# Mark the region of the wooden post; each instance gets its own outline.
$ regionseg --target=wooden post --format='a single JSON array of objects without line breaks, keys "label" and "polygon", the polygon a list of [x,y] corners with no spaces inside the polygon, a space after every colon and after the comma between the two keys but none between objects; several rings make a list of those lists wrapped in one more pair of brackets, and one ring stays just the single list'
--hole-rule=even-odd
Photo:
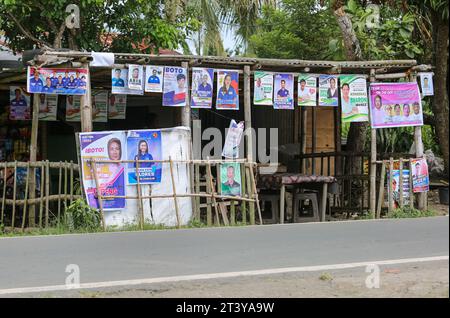
[{"label": "wooden post", "polygon": [[12,224],[11,226],[14,231],[15,220],[16,198],[17,179],[17,161],[15,161],[14,164],[14,175],[13,194],[13,198],[12,217]]},{"label": "wooden post", "polygon": [[41,165],[40,169],[41,169],[40,196],[39,215],[39,227],[42,228],[43,211],[44,193],[44,184],[46,176],[45,167],[44,161],[41,161]]},{"label": "wooden post", "polygon": [[92,172],[93,170],[94,179],[96,187],[97,195],[99,206],[99,208],[102,220],[103,230],[106,231],[106,227],[104,214],[103,205],[103,200],[101,190],[101,186],[99,183],[97,172],[97,168],[95,159],[92,158]]},{"label": "wooden post", "polygon": [[64,164],[64,204],[66,208],[67,206],[67,190],[68,176],[67,161],[65,161]]},{"label": "wooden post", "polygon": [[[316,152],[316,108],[314,107],[312,107],[312,126],[311,124],[312,130],[312,147],[311,152],[314,153]],[[316,159],[315,158],[311,158],[311,160],[312,174],[315,175],[316,173],[315,169],[316,163]]]},{"label": "wooden post", "polygon": [[413,209],[414,207],[414,197],[413,186],[412,173],[412,169],[413,165],[412,162],[412,158],[410,158],[409,161],[409,171],[410,169],[409,178],[409,199],[410,199],[409,203],[410,209]]},{"label": "wooden post", "polygon": [[171,177],[173,193],[173,197],[175,206],[176,217],[177,221],[177,228],[180,228],[180,218],[178,202],[176,192],[175,180],[174,176],[173,167],[173,162],[171,158],[171,156],[169,156],[169,160]]},{"label": "wooden post", "polygon": [[[302,117],[301,115],[302,120],[301,125],[301,155],[302,155],[306,154],[307,142],[306,134],[307,130],[307,107],[301,107],[302,112],[301,110]],[[307,159],[303,158],[300,161],[300,172],[304,174],[306,174],[307,173],[306,168],[307,164],[306,166]]]},{"label": "wooden post", "polygon": [[[40,104],[39,94],[33,94],[33,101],[32,124],[31,132],[30,149],[30,162],[34,163],[37,159],[37,146],[39,122],[39,102]],[[30,168],[30,174],[26,177],[30,178],[29,189],[29,193],[28,195],[30,199],[34,199],[36,191],[36,169],[33,167]],[[29,227],[34,226],[35,222],[35,206],[33,203],[30,207],[29,216]]]},{"label": "wooden post", "polygon": [[62,163],[60,160],[59,165],[58,188],[58,223],[60,222],[61,208],[61,199],[62,181]]},{"label": "wooden post", "polygon": [[191,126],[191,114],[190,101],[190,97],[189,86],[190,88],[189,81],[189,66],[188,62],[183,62],[182,61],[181,66],[186,69],[186,105],[180,109],[181,111],[181,125],[190,128]]},{"label": "wooden post", "polygon": [[81,96],[80,104],[81,118],[81,128],[82,132],[89,132],[93,130],[92,118],[91,85],[91,80],[90,76],[89,63],[83,63],[82,67],[87,70],[86,79],[86,93]]},{"label": "wooden post", "polygon": [[399,165],[399,207],[402,208],[403,208],[403,158],[400,158]]},{"label": "wooden post", "polygon": [[389,164],[389,188],[388,186],[389,192],[389,199],[388,212],[392,212],[393,208],[394,202],[393,194],[395,189],[393,188],[392,184],[392,180],[394,180],[393,171],[393,159],[394,158],[390,157]]},{"label": "wooden post", "polygon": [[285,202],[285,185],[283,184],[281,185],[280,194],[280,224],[284,224],[284,214],[285,206],[284,208]]},{"label": "wooden post", "polygon": [[25,188],[24,201],[23,212],[22,223],[22,227],[21,228],[24,232],[25,224],[27,210],[28,192],[29,184],[30,176],[29,178],[30,170],[30,162],[28,162],[27,165],[27,175]]},{"label": "wooden post", "polygon": [[50,186],[50,175],[49,162],[47,159],[45,163],[46,165],[46,175],[45,190],[46,194],[45,201],[45,227],[47,228],[49,224],[49,206]]},{"label": "wooden post", "polygon": [[73,199],[73,193],[74,177],[73,173],[74,169],[73,162],[71,159],[70,164],[70,186],[69,184],[70,192],[70,204],[72,203]]},{"label": "wooden post", "polygon": [[[245,170],[247,185],[248,198],[253,198],[254,194],[254,189],[251,183],[251,180],[249,168],[244,163],[245,169]],[[250,225],[254,225],[255,223],[255,205],[253,202],[249,202],[249,217]]]},{"label": "wooden post", "polygon": [[235,211],[235,201],[231,200],[230,203],[230,219],[231,225],[235,225],[236,224]]},{"label": "wooden post", "polygon": [[246,156],[249,161],[252,162],[254,161],[253,150],[253,138],[252,131],[251,106],[250,75],[250,66],[245,64],[244,69],[244,110],[245,130],[247,133],[245,134],[246,144],[245,143],[246,149]]},{"label": "wooden post", "polygon": [[[370,208],[370,213],[375,214],[376,212],[376,162],[377,158],[376,135],[376,129],[371,128],[371,158],[370,181],[370,203],[369,210]],[[370,82],[375,82],[375,69],[370,69]],[[390,174],[392,174],[392,170],[390,170]]]},{"label": "wooden post", "polygon": [[136,159],[135,162],[135,170],[137,183],[136,185],[137,189],[138,205],[138,210],[140,221],[141,230],[144,230],[144,219],[143,208],[143,204],[141,196],[142,196],[140,183],[139,166],[140,166],[139,159]]},{"label": "wooden post", "polygon": [[206,165],[207,171],[207,182],[209,182],[210,189],[211,191],[211,197],[214,207],[215,211],[215,215],[218,227],[219,225],[220,227],[220,222],[218,212],[218,207],[215,196],[215,189],[212,177],[211,165],[209,161],[209,157],[207,157],[207,161]]},{"label": "wooden post", "polygon": [[251,183],[253,187],[253,192],[254,194],[252,198],[256,200],[256,203],[260,225],[262,225],[263,224],[260,206],[258,194],[257,190],[256,183],[253,170],[253,163],[249,163],[249,164]]},{"label": "wooden post", "polygon": [[[199,164],[194,164],[195,184],[195,193],[200,193],[200,168]],[[196,206],[194,217],[194,219],[198,220],[199,222],[201,219],[200,199],[201,198],[197,196],[196,198],[195,196]]]},{"label": "wooden post", "polygon": [[385,161],[383,161],[382,164],[380,179],[379,190],[378,204],[376,214],[376,218],[380,218],[381,216],[381,210],[383,205],[384,199],[384,183],[385,179],[386,167]]},{"label": "wooden post", "polygon": [[0,223],[3,224],[4,218],[4,213],[6,202],[6,191],[7,173],[8,169],[6,163],[4,167],[3,184],[3,188],[2,201],[1,216]]},{"label": "wooden post", "polygon": [[[241,163],[240,168],[241,166],[241,182],[242,194],[243,198],[245,196],[247,192],[246,185],[245,166],[245,165]],[[246,215],[246,203],[245,201],[241,201],[241,209],[242,219],[242,223],[246,224],[247,220]]]}]

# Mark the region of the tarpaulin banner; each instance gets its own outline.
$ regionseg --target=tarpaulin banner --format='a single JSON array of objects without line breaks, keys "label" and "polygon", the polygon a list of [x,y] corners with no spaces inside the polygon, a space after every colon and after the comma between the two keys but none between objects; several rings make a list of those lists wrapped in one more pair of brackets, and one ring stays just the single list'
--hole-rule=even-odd
[{"label": "tarpaulin banner", "polygon": [[108,103],[108,91],[104,90],[92,90],[92,96],[91,100],[92,106],[92,121],[95,122],[107,122],[107,118],[108,114],[107,115]]},{"label": "tarpaulin banner", "polygon": [[84,95],[86,91],[87,75],[88,74],[87,69],[79,68],[74,69],[70,68],[42,68],[28,67],[27,76],[27,91],[30,93],[57,94],[69,95]]},{"label": "tarpaulin banner", "polygon": [[421,192],[425,192],[429,191],[429,175],[427,162],[425,158],[415,158],[417,159],[412,159],[412,165],[411,170],[412,170],[413,192],[416,193]]},{"label": "tarpaulin banner", "polygon": [[211,108],[212,106],[213,89],[214,69],[210,68],[198,68],[194,67],[192,70],[191,100],[191,108]]},{"label": "tarpaulin banner", "polygon": [[81,121],[80,108],[81,102],[81,98],[80,96],[68,95],[66,97],[66,121],[74,122],[78,122]]},{"label": "tarpaulin banner", "polygon": [[294,89],[294,75],[290,73],[276,73],[274,76],[274,98],[273,109],[294,109],[294,101],[293,97]]},{"label": "tarpaulin banner", "polygon": [[229,70],[217,70],[217,90],[216,109],[223,110],[239,110],[239,75],[237,71]]},{"label": "tarpaulin banner", "polygon": [[58,95],[39,94],[39,120],[46,121],[57,121],[57,117]]},{"label": "tarpaulin banner", "polygon": [[319,106],[338,106],[338,80],[337,76],[333,75],[319,75]]},{"label": "tarpaulin banner", "polygon": [[110,94],[109,96],[108,115],[108,119],[125,119],[126,117],[126,113],[127,95],[121,94]]},{"label": "tarpaulin banner", "polygon": [[273,105],[273,73],[264,71],[254,71],[254,99],[253,101],[254,105]]},{"label": "tarpaulin banner", "polygon": [[145,94],[143,89],[139,90],[134,89],[130,89],[128,85],[128,69],[124,68],[123,69],[119,68],[118,68],[110,70],[112,74],[111,85],[111,93],[114,94],[140,95],[141,95]]},{"label": "tarpaulin banner", "polygon": [[339,77],[341,93],[341,98],[342,122],[364,122],[368,121],[368,99],[366,78],[362,75],[340,75]]},{"label": "tarpaulin banner", "polygon": [[222,156],[226,158],[239,158],[239,145],[240,145],[244,128],[244,122],[242,121],[238,123],[234,120],[231,120],[229,128],[226,137],[224,147],[222,152]]},{"label": "tarpaulin banner", "polygon": [[141,65],[136,65],[132,64],[128,66],[128,88],[132,90],[136,90],[141,91],[143,90],[143,66]]},{"label": "tarpaulin banner", "polygon": [[161,93],[163,88],[163,77],[164,67],[162,66],[156,66],[149,65],[145,66],[145,92],[156,92]]},{"label": "tarpaulin banner", "polygon": [[317,106],[317,75],[307,74],[298,74],[298,106]]},{"label": "tarpaulin banner", "polygon": [[23,88],[16,86],[10,86],[9,96],[10,106],[9,120],[31,120],[31,110],[30,95],[23,90]]},{"label": "tarpaulin banner", "polygon": [[175,106],[182,107],[186,105],[187,91],[187,73],[185,68],[179,67],[166,66],[164,69],[163,97],[163,106]]}]

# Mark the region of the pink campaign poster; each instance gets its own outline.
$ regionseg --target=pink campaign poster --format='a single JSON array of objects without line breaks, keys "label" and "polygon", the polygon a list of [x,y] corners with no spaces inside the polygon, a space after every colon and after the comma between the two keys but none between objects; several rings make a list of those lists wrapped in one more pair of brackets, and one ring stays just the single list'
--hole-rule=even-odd
[{"label": "pink campaign poster", "polygon": [[422,108],[418,85],[415,81],[414,83],[375,83],[370,85],[370,115],[372,128],[383,128],[409,126],[419,126],[423,125],[423,119]]}]

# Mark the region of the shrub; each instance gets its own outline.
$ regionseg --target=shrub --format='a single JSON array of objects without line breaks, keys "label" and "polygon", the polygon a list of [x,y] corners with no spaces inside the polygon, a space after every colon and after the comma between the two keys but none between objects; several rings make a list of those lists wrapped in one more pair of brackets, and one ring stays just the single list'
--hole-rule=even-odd
[{"label": "shrub", "polygon": [[411,218],[426,217],[435,216],[436,212],[432,210],[426,210],[422,211],[414,208],[410,208],[409,206],[406,206],[402,208],[395,209],[391,212],[387,214],[388,219],[389,218]]},{"label": "shrub", "polygon": [[69,207],[67,207],[65,211],[64,222],[65,227],[70,231],[98,231],[101,227],[101,217],[100,212],[96,209],[91,208],[83,199],[78,199],[71,203]]}]

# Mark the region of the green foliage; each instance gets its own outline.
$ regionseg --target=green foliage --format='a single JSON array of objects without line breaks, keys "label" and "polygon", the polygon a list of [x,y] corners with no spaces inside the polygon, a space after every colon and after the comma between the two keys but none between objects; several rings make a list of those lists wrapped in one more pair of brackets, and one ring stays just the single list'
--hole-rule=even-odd
[{"label": "green foliage", "polygon": [[101,216],[99,211],[90,207],[83,199],[79,199],[74,201],[70,206],[66,208],[65,212],[63,225],[67,228],[68,231],[80,231],[92,232],[100,230],[101,226]]},{"label": "green foliage", "polygon": [[427,217],[436,216],[436,212],[432,210],[425,210],[423,211],[413,208],[412,209],[408,206],[406,206],[402,208],[395,209],[391,212],[387,214],[388,219],[389,218],[410,218]]}]

